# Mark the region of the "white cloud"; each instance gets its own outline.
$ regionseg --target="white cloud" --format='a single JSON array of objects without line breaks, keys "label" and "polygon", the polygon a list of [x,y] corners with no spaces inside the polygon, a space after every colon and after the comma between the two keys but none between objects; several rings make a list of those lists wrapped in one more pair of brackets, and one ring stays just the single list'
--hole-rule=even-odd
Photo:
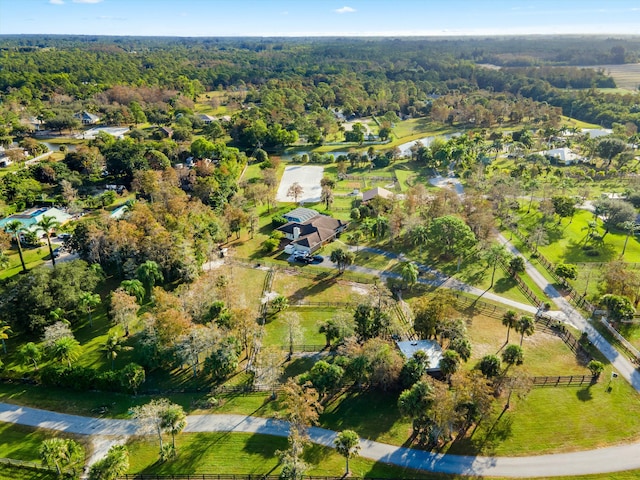
[{"label": "white cloud", "polygon": [[55,5],[62,5],[64,4],[64,0],[49,0],[49,3]]},{"label": "white cloud", "polygon": [[334,10],[334,12],[341,14],[348,13],[352,13],[356,12],[356,9],[353,8],[348,6],[344,6],[344,7]]},{"label": "white cloud", "polygon": [[71,0],[74,2],[72,3],[90,4],[96,4],[101,2],[104,0]]}]

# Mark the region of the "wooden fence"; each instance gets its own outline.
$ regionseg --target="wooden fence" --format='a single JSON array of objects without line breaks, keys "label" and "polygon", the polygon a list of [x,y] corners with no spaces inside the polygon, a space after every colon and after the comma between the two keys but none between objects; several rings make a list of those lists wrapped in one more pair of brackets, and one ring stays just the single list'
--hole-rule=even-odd
[{"label": "wooden fence", "polygon": [[[247,474],[212,474],[205,473],[201,474],[176,474],[170,475],[146,474],[126,474],[117,478],[120,480],[278,480],[282,477],[275,475]],[[327,476],[301,476],[300,480],[344,480],[344,476],[337,477]],[[354,479],[379,480],[386,480],[375,477],[359,477],[353,475],[348,478]],[[411,480],[411,477],[402,477],[406,480]]]},{"label": "wooden fence", "polygon": [[573,375],[569,376],[544,376],[540,377],[538,376],[532,377],[532,385],[541,387],[574,386],[580,386],[586,384],[592,384],[596,382],[596,377],[589,375]]},{"label": "wooden fence", "polygon": [[520,277],[520,276],[517,272],[513,271],[507,263],[502,260],[500,263],[502,267],[511,277],[516,283],[518,287],[523,293],[532,303],[534,305],[539,308],[543,305],[543,301],[532,291]]},{"label": "wooden fence", "polygon": [[547,271],[557,284],[561,285],[568,293],[570,300],[574,305],[587,311],[591,314],[595,311],[595,307],[587,300],[585,296],[580,294],[567,282],[556,274],[555,269],[555,265],[545,258],[538,250],[536,246],[531,244],[531,243],[515,226],[511,231],[535,254],[538,261]]},{"label": "wooden fence", "polygon": [[8,465],[17,467],[22,468],[38,470],[51,471],[55,471],[55,468],[51,468],[39,462],[35,462],[25,461],[15,459],[7,458],[0,458],[0,464]]},{"label": "wooden fence", "polygon": [[623,351],[636,365],[640,365],[640,352],[629,342],[611,325],[609,323],[605,317],[600,318],[600,322],[614,338],[616,343]]},{"label": "wooden fence", "polygon": [[[591,358],[590,354],[582,347],[578,338],[573,335],[560,321],[544,314],[535,316],[536,326],[541,330],[558,336],[571,350],[575,355],[583,357],[587,360]],[[456,300],[456,307],[463,309],[472,309],[476,313],[499,319],[505,314],[508,309],[504,307],[488,303],[478,299],[472,299],[458,293],[454,293]]]}]

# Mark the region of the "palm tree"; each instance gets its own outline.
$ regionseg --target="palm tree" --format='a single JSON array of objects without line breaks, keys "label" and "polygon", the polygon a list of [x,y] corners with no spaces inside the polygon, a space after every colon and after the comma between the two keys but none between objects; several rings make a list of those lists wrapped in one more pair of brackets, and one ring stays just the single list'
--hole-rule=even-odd
[{"label": "palm tree", "polygon": [[509,310],[502,316],[502,324],[507,327],[507,338],[505,343],[509,342],[510,329],[516,326],[517,318],[517,314],[514,310]]},{"label": "palm tree", "polygon": [[360,252],[359,251],[359,243],[362,238],[363,233],[359,230],[355,231],[349,235],[349,241],[355,244],[356,248],[356,253]]},{"label": "palm tree", "polygon": [[55,342],[52,348],[52,354],[53,358],[61,362],[66,362],[69,368],[71,366],[71,362],[77,360],[80,354],[80,350],[81,350],[79,342],[74,338],[70,337],[62,337]]},{"label": "palm tree", "polygon": [[128,294],[135,297],[141,305],[146,293],[145,287],[141,281],[136,279],[130,280],[123,280],[119,286]]},{"label": "palm tree", "polygon": [[460,366],[460,355],[456,351],[452,350],[446,350],[443,354],[439,364],[442,375],[449,381],[452,375],[457,372]]},{"label": "palm tree", "polygon": [[93,307],[97,306],[101,302],[101,298],[99,294],[95,294],[90,292],[82,292],[79,298],[81,308],[87,312],[89,320],[90,327],[92,327],[92,313]]},{"label": "palm tree", "polygon": [[517,322],[515,326],[515,330],[521,334],[520,346],[522,346],[524,335],[531,336],[535,331],[535,322],[533,318],[524,314]]},{"label": "palm tree", "polygon": [[147,290],[147,292],[150,296],[151,290],[155,284],[164,280],[164,278],[159,266],[156,262],[149,260],[139,266],[136,271],[136,276],[143,284]]},{"label": "palm tree", "polygon": [[0,321],[0,340],[4,354],[6,354],[7,353],[5,340],[9,338],[8,334],[11,330],[9,325],[4,323]]},{"label": "palm tree", "polygon": [[33,363],[34,369],[38,371],[38,363],[42,356],[42,350],[38,345],[33,342],[28,342],[19,349],[18,354],[24,364],[29,363]]},{"label": "palm tree", "polygon": [[61,223],[54,218],[56,217],[43,215],[41,219],[36,224],[39,230],[43,230],[47,240],[53,267],[55,267],[55,257],[53,251],[50,237],[51,231],[59,227]]},{"label": "palm tree", "polygon": [[520,346],[513,344],[509,344],[506,348],[502,354],[502,359],[507,365],[507,369],[513,365],[519,365],[523,363],[524,358],[524,354],[523,350]]},{"label": "palm tree", "polygon": [[182,407],[176,404],[172,404],[162,413],[162,424],[161,426],[164,431],[169,431],[172,437],[172,445],[174,454],[175,456],[175,435],[183,431],[186,425],[186,415]]},{"label": "palm tree", "polygon": [[416,283],[418,279],[419,271],[416,265],[412,262],[405,262],[401,268],[400,274],[407,287],[410,288]]},{"label": "palm tree", "polygon": [[102,349],[106,354],[107,358],[111,360],[111,369],[114,370],[114,363],[119,351],[122,349],[119,338],[117,334],[110,334],[107,339],[105,343],[103,344]]},{"label": "palm tree", "polygon": [[346,430],[339,432],[334,441],[336,451],[346,458],[346,470],[345,475],[349,476],[349,458],[357,456],[360,449],[360,441],[356,432],[352,430]]},{"label": "palm tree", "polygon": [[43,441],[40,448],[40,456],[44,465],[50,466],[54,465],[56,469],[58,476],[62,477],[62,465],[66,456],[66,444],[64,439],[58,438],[52,438]]},{"label": "palm tree", "polygon": [[70,323],[66,318],[66,314],[65,312],[62,308],[58,307],[53,310],[49,312],[51,318],[56,322],[61,322],[70,325]]},{"label": "palm tree", "polygon": [[14,235],[17,244],[18,250],[19,255],[23,270],[22,269],[23,274],[27,272],[26,264],[25,264],[20,238],[21,234],[25,229],[24,225],[18,220],[12,220],[5,225],[5,230]]}]

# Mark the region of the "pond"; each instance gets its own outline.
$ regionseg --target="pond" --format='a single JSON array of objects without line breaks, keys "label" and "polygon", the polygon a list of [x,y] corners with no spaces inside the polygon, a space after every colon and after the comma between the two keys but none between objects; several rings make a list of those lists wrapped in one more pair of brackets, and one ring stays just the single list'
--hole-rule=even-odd
[{"label": "pond", "polygon": [[424,146],[428,146],[432,143],[434,139],[438,138],[442,138],[446,140],[455,137],[462,135],[462,132],[454,132],[454,133],[439,135],[432,136],[428,136],[399,145],[398,147],[400,150],[402,155],[405,156],[410,155],[411,151],[410,152],[411,147],[417,143],[417,142],[421,142]]},{"label": "pond", "polygon": [[68,144],[52,143],[44,141],[42,141],[38,143],[42,143],[48,147],[50,151],[54,152],[58,152],[60,151],[60,147],[64,145],[67,147],[68,151],[75,151],[78,145],[74,144]]}]

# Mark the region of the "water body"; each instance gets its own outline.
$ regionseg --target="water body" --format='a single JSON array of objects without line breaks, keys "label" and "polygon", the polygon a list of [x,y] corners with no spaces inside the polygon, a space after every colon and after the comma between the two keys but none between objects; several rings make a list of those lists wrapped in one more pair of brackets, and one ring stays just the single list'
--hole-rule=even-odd
[{"label": "water body", "polygon": [[[430,145],[435,138],[441,138],[448,140],[451,138],[460,136],[464,132],[456,132],[452,133],[432,136],[427,136],[398,145],[402,155],[407,156],[411,154],[410,149],[413,145],[419,142],[426,146]],[[298,151],[294,153],[285,153],[280,157],[284,160],[290,160],[295,155],[301,156],[305,154],[311,156],[311,151]],[[340,155],[346,155],[350,152],[344,151],[333,151],[329,152],[324,152],[333,155],[335,159]]]},{"label": "water body", "polygon": [[454,132],[454,133],[439,135],[432,136],[428,136],[402,144],[398,146],[403,156],[407,156],[411,154],[410,148],[420,141],[424,146],[428,146],[432,143],[434,139],[438,138],[442,138],[446,140],[462,135],[462,132]]},{"label": "water body", "polygon": [[42,141],[38,143],[42,143],[48,147],[50,151],[54,152],[58,152],[60,151],[60,147],[64,145],[65,146],[67,147],[68,151],[74,151],[78,148],[76,144],[70,144],[66,145],[64,144],[52,143],[44,141]]}]

